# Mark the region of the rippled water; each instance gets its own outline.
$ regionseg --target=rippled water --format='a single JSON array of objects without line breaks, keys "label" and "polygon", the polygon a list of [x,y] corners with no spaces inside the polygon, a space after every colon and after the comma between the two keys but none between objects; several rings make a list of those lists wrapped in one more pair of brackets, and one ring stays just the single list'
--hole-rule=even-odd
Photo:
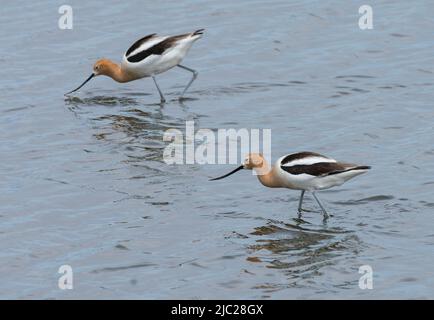
[{"label": "rippled water", "polygon": [[[2,7],[0,61],[2,72],[0,79],[0,298],[276,298],[434,298],[434,232],[432,227],[434,210],[433,39],[432,1],[404,2],[375,1],[373,30],[358,29],[358,1],[211,1],[132,1],[121,3],[114,1],[70,1],[74,11],[74,30],[60,30],[57,26],[59,2],[14,1]],[[332,216],[325,225],[313,201],[307,196],[306,206],[314,210],[297,219],[297,191],[264,188],[249,173],[243,172],[216,183],[207,179],[226,172],[234,166],[212,165],[167,165],[162,161],[164,130],[171,128],[184,129],[186,120],[196,120],[196,128],[272,128],[272,159],[293,151],[312,150],[347,161],[373,165],[372,171],[340,187],[319,194]],[[118,60],[133,41],[148,33],[177,34],[204,27],[207,34],[195,44],[183,64],[199,70],[199,76],[182,104],[175,99],[191,75],[175,69],[159,77],[160,85],[171,101],[162,107],[151,79],[119,85],[107,78],[97,78],[69,99],[62,95],[88,77],[93,62],[102,56]],[[66,263],[74,269],[74,290],[59,290],[57,269]],[[358,285],[360,265],[371,265],[374,272],[374,290],[361,290]]]}]

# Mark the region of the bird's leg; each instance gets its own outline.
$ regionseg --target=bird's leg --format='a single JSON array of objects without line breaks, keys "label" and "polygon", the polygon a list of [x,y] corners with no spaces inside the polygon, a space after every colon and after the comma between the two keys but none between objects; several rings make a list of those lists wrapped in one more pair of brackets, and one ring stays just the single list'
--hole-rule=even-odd
[{"label": "bird's leg", "polygon": [[310,210],[302,208],[303,198],[304,200],[304,195],[306,190],[302,190],[301,193],[299,201],[298,210],[299,216],[300,216],[302,212],[313,212]]},{"label": "bird's leg", "polygon": [[197,71],[192,69],[179,64],[177,66],[188,71],[192,72],[193,74],[192,78],[191,79],[183,91],[180,97],[180,99],[181,99],[193,82],[197,77],[198,73]]},{"label": "bird's leg", "polygon": [[160,100],[162,104],[163,103],[166,101],[160,89],[154,76],[152,76],[152,78],[155,84],[160,96]]},{"label": "bird's leg", "polygon": [[313,197],[314,197],[321,209],[323,213],[324,217],[324,219],[327,219],[328,217],[328,215],[325,209],[316,195],[316,193],[314,192],[312,192]]},{"label": "bird's leg", "polygon": [[303,199],[305,192],[305,190],[302,190],[301,193],[299,201],[298,210],[298,212],[301,216],[302,210],[303,212],[302,205]]}]

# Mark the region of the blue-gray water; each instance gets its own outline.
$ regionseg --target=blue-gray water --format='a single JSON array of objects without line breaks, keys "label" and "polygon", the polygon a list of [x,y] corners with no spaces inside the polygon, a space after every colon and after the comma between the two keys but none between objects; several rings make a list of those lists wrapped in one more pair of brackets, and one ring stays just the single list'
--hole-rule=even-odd
[{"label": "blue-gray water", "polygon": [[[74,11],[74,30],[58,29],[59,7],[64,1],[10,1],[2,6],[0,18],[0,176],[0,298],[36,299],[110,298],[231,298],[434,298],[434,124],[434,55],[432,1],[373,1],[374,30],[360,30],[358,25],[360,1],[160,1],[105,1],[68,1]],[[183,129],[186,120],[196,120],[196,128],[272,128],[272,160],[286,153],[311,150],[342,160],[374,166],[372,170],[340,187],[318,194],[333,217],[324,225],[314,202],[308,196],[306,206],[316,211],[304,214],[304,223],[296,223],[298,191],[265,188],[247,171],[218,182],[209,182],[208,178],[230,171],[231,165],[191,165],[169,166],[162,161],[164,131],[169,128]],[[187,32],[206,27],[205,36],[195,44],[183,64],[199,70],[199,76],[182,104],[174,100],[191,75],[177,68],[159,76],[160,85],[171,101],[163,107],[155,104],[159,99],[151,79],[145,79],[122,85],[107,78],[97,78],[69,99],[62,96],[90,75],[92,63],[103,56],[118,61],[132,42],[149,33],[174,34]],[[58,289],[59,266],[70,265],[74,273],[74,290]],[[374,289],[362,291],[358,285],[360,265],[370,265],[374,272]]]}]

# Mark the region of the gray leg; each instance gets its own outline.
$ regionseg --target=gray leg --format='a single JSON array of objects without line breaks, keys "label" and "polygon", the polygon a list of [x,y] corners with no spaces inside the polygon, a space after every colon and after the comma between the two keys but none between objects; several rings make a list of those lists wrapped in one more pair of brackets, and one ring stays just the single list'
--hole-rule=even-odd
[{"label": "gray leg", "polygon": [[303,198],[305,193],[305,190],[302,190],[301,193],[299,201],[298,209],[298,213],[301,214],[303,210],[302,207]]},{"label": "gray leg", "polygon": [[156,86],[160,96],[160,100],[162,104],[163,103],[166,101],[158,85],[154,76],[152,76],[152,78]]},{"label": "gray leg", "polygon": [[178,67],[184,69],[193,73],[193,75],[191,79],[183,91],[180,97],[181,99],[183,96],[191,85],[196,78],[197,78],[198,72],[190,68],[183,66],[179,64],[178,63]]},{"label": "gray leg", "polygon": [[317,197],[315,193],[316,192],[312,192],[312,194],[315,199],[320,207],[323,213],[324,217],[324,218],[328,218],[328,215],[326,211],[320,201]]}]

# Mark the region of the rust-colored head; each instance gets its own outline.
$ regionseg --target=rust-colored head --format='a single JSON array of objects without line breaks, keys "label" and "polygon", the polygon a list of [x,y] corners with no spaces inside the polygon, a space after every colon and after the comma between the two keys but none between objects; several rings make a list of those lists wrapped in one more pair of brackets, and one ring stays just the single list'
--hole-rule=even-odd
[{"label": "rust-colored head", "polygon": [[247,155],[243,163],[243,165],[244,169],[248,169],[250,170],[263,167],[265,163],[265,160],[262,154],[256,153],[251,153]]},{"label": "rust-colored head", "polygon": [[112,76],[115,69],[116,69],[117,65],[117,64],[108,59],[103,58],[96,61],[93,67],[93,74],[96,76],[101,75]]},{"label": "rust-colored head", "polygon": [[264,158],[262,154],[256,153],[251,153],[246,156],[246,157],[242,165],[238,167],[230,172],[222,176],[216,178],[210,179],[213,180],[219,180],[227,177],[243,169],[254,170],[257,175],[264,175],[270,172],[270,167]]}]

